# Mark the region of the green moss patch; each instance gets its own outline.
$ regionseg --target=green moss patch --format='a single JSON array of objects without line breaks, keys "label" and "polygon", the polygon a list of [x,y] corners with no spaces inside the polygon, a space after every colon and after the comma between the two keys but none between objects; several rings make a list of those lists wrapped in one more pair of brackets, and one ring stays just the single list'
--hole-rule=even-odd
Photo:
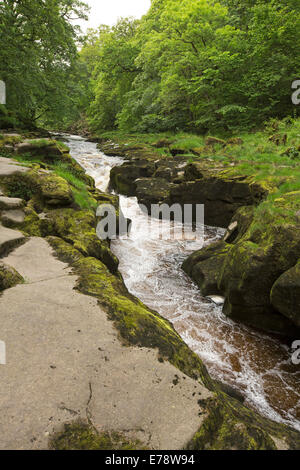
[{"label": "green moss patch", "polygon": [[139,440],[129,440],[122,433],[112,432],[106,432],[98,433],[89,425],[83,422],[78,421],[71,424],[65,424],[63,431],[58,432],[51,437],[49,441],[49,446],[50,450],[99,450],[105,451],[112,450],[118,451],[135,450],[146,450],[146,448]]}]

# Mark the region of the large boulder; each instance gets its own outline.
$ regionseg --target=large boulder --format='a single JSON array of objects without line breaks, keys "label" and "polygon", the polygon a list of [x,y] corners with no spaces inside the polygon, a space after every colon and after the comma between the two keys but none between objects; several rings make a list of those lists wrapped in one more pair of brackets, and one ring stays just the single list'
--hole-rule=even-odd
[{"label": "large boulder", "polygon": [[81,211],[65,208],[67,209],[58,209],[47,212],[45,217],[41,221],[41,232],[43,236],[57,236],[64,240],[85,256],[89,257],[93,257],[102,261],[113,273],[117,272],[119,262],[116,256],[111,252],[108,241],[104,241],[99,239],[96,232],[96,228],[97,222],[96,217],[93,211]]},{"label": "large boulder", "polygon": [[273,286],[271,293],[271,302],[273,306],[276,310],[289,319],[294,323],[300,328],[300,260],[298,260],[298,263],[279,277]]},{"label": "large boulder", "polygon": [[30,140],[17,144],[15,151],[18,155],[29,154],[33,156],[37,156],[41,157],[45,161],[52,162],[56,160],[58,161],[63,158],[64,153],[68,153],[68,149],[63,147],[55,141],[48,139],[41,139],[37,140]]},{"label": "large boulder", "polygon": [[297,215],[300,207],[299,192],[288,193],[272,202],[263,203],[259,210],[253,210],[253,207],[244,207],[239,210],[232,219],[223,242],[201,250],[188,258],[184,264],[184,269],[197,283],[204,293],[217,293],[225,296],[224,312],[227,316],[259,329],[295,337],[299,332],[299,267],[297,263],[300,258],[300,220]]},{"label": "large boulder", "polygon": [[129,196],[136,196],[136,186],[135,181],[139,178],[145,178],[149,177],[153,175],[155,171],[155,163],[147,160],[138,160],[124,163],[123,165],[112,168],[110,175],[110,183],[113,189],[114,189],[120,193]]},{"label": "large boulder", "polygon": [[163,178],[152,178],[140,178],[135,181],[136,189],[136,195],[140,203],[145,205],[149,209],[151,206],[151,204],[160,204],[168,201],[169,199],[170,191],[174,185]]},{"label": "large boulder", "polygon": [[67,181],[59,176],[52,173],[46,172],[40,172],[36,180],[36,184],[39,190],[40,194],[46,205],[53,207],[66,206],[72,204],[73,200],[73,196],[71,188]]},{"label": "large boulder", "polygon": [[188,258],[185,261],[182,266],[183,270],[194,280],[200,289],[202,294],[206,296],[211,295],[217,295],[222,294],[218,285],[219,274],[221,270],[229,250],[230,246],[223,241],[219,241],[194,253]]},{"label": "large boulder", "polygon": [[181,184],[178,184],[172,189],[170,198],[172,203],[189,204],[205,204],[205,223],[208,225],[223,227],[227,227],[236,211],[242,206],[255,204],[257,198],[262,197],[258,194],[261,192],[259,187],[249,182],[240,181],[238,178],[229,178],[218,175],[214,176],[207,175],[202,178],[195,181],[187,181]]}]

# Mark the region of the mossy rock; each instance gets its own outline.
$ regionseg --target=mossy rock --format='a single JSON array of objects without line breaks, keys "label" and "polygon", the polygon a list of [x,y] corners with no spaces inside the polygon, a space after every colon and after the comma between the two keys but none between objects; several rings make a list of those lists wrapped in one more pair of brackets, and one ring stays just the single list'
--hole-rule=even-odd
[{"label": "mossy rock", "polygon": [[214,398],[210,399],[207,404],[207,410],[208,415],[201,427],[187,446],[187,450],[300,450],[300,434],[296,431],[282,424],[278,424],[260,416],[253,411],[247,408],[240,402],[221,393]]},{"label": "mossy rock", "polygon": [[212,244],[194,253],[184,261],[182,268],[196,283],[200,289],[203,295],[217,295],[222,294],[218,285],[219,272],[222,268],[224,262],[230,248],[225,242],[221,241]]},{"label": "mossy rock", "polygon": [[117,272],[119,263],[117,258],[110,250],[108,241],[104,241],[99,239],[96,233],[96,217],[93,211],[81,211],[73,209],[58,209],[47,212],[46,216],[41,222],[41,231],[44,236],[57,236],[72,244],[73,247],[85,256],[93,257],[102,261],[113,273]]},{"label": "mossy rock", "polygon": [[212,176],[206,174],[201,180],[191,181],[187,181],[181,184],[175,185],[170,192],[170,199],[172,203],[187,204],[191,204],[195,205],[200,204],[205,204],[205,223],[209,225],[227,228],[233,216],[240,207],[247,205],[252,205],[256,203],[256,193],[251,186],[250,182],[246,182],[235,179],[227,178],[220,175]]},{"label": "mossy rock", "polygon": [[22,276],[13,268],[0,261],[0,291],[10,288],[16,285],[24,282],[24,280]]},{"label": "mossy rock", "polygon": [[67,181],[60,177],[52,173],[45,173],[39,172],[36,178],[36,182],[39,187],[41,197],[44,201],[46,205],[53,207],[62,206],[67,206],[73,204],[73,194],[70,186]]},{"label": "mossy rock", "polygon": [[274,306],[276,310],[289,319],[300,328],[300,259],[296,265],[281,275],[276,281],[272,288],[271,295],[271,304]]},{"label": "mossy rock", "polygon": [[114,189],[120,193],[129,196],[136,196],[136,186],[135,181],[139,178],[149,177],[153,175],[155,171],[155,166],[154,162],[150,162],[147,160],[138,160],[125,163],[123,165],[112,168],[110,175],[110,183],[113,189]]},{"label": "mossy rock", "polygon": [[21,173],[2,178],[1,179],[1,184],[4,188],[6,193],[9,197],[18,197],[28,201],[34,196],[39,196],[44,202],[44,204],[52,207],[63,206],[67,206],[73,203],[73,196],[71,188],[67,181],[51,172],[45,170],[33,169],[25,173]]},{"label": "mossy rock", "polygon": [[62,148],[57,142],[50,139],[38,139],[34,140],[28,140],[24,142],[20,143],[16,146],[16,153],[19,155],[25,154],[29,154],[33,156],[39,156],[42,160],[50,162],[61,159],[64,153],[68,152],[68,149]]},{"label": "mossy rock", "polygon": [[[245,407],[238,401],[219,391],[219,387],[214,384],[200,358],[190,350],[173,328],[171,324],[157,313],[148,308],[128,292],[121,277],[113,276],[100,261],[85,257],[71,245],[56,237],[49,237],[48,241],[55,250],[59,258],[71,264],[78,278],[77,289],[84,294],[96,297],[99,303],[107,312],[126,344],[158,349],[160,360],[168,360],[177,368],[195,380],[199,380],[210,390],[215,392],[214,397],[207,404],[206,417],[199,431],[188,445],[188,449],[230,449],[235,448],[240,450],[253,449],[300,448],[300,434],[291,429],[263,418],[253,411]],[[70,448],[70,436],[61,435],[56,448]],[[84,430],[84,445],[94,449],[95,443],[90,434]],[[71,438],[71,446],[78,445]]]},{"label": "mossy rock", "polygon": [[162,317],[156,312],[149,309],[140,301],[129,293],[120,275],[113,275],[102,262],[90,257],[85,257],[71,245],[56,237],[48,237],[47,239],[56,252],[59,258],[72,265],[78,277],[77,289],[84,294],[96,297],[100,305],[106,309],[110,319],[114,322],[124,341],[128,344],[153,348],[157,348],[162,359],[168,360],[176,367],[187,375],[202,382],[210,389],[214,389],[214,385],[204,365],[198,356],[191,351],[174,329],[170,322]]},{"label": "mossy rock", "polygon": [[165,159],[157,163],[156,168],[157,168],[153,176],[155,178],[163,178],[169,182],[173,182],[179,178],[184,178],[184,172],[186,165],[185,159],[179,159],[178,161],[173,159],[172,160],[168,159]]},{"label": "mossy rock", "polygon": [[149,210],[152,204],[158,204],[169,201],[170,192],[174,185],[166,180],[165,179],[156,177],[157,178],[151,177],[153,178],[140,178],[135,181],[136,189],[136,195],[140,203],[145,205]]},{"label": "mossy rock", "polygon": [[145,445],[138,440],[128,440],[124,434],[116,432],[103,432],[99,433],[88,424],[80,421],[69,424],[65,424],[63,430],[56,433],[49,439],[49,450],[67,451],[70,450],[76,451],[81,450],[89,450],[106,451],[110,450],[119,451],[142,450],[146,450]]}]

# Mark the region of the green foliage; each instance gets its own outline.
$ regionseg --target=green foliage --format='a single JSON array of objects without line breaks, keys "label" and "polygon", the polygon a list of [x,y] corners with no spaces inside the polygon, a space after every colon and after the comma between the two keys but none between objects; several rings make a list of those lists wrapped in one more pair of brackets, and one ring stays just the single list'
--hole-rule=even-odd
[{"label": "green foliage", "polygon": [[0,5],[0,78],[6,82],[7,92],[7,105],[8,113],[5,119],[0,115],[0,124],[2,128],[22,126],[28,128],[33,127],[36,123],[47,124],[64,121],[69,118],[74,106],[72,101],[74,93],[76,70],[76,60],[77,54],[76,43],[78,28],[71,23],[72,16],[84,17],[85,4],[79,0],[25,0],[19,1],[3,0]]},{"label": "green foliage", "polygon": [[149,12],[139,22],[128,19],[122,20],[113,28],[102,27],[97,31],[90,32],[90,38],[81,51],[81,58],[89,67],[92,78],[89,86],[94,98],[88,109],[91,124],[94,129],[105,130],[118,128],[125,132],[176,132],[180,130],[204,133],[208,131],[231,132],[237,129],[248,129],[260,125],[267,119],[273,117],[282,118],[297,111],[291,101],[291,82],[300,75],[298,58],[300,47],[300,2],[274,0],[270,1],[256,0],[222,0],[218,3],[211,0],[153,0]]}]

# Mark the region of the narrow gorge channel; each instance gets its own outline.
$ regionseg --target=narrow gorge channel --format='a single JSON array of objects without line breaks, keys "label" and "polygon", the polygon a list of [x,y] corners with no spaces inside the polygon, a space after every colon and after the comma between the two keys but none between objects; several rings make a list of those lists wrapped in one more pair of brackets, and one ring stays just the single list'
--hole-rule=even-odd
[{"label": "narrow gorge channel", "polygon": [[[150,237],[146,229],[147,217],[140,209],[136,199],[120,196],[121,205],[125,216],[131,219],[133,223],[130,238],[116,240],[112,242],[112,250],[120,261],[119,269],[123,276],[128,290],[171,322],[184,340],[203,360],[213,378],[230,385],[239,391],[245,396],[247,404],[269,418],[289,425],[300,431],[300,375],[299,368],[291,364],[289,345],[274,337],[263,334],[232,321],[223,315],[221,306],[202,296],[199,290],[180,268],[185,258],[202,246],[202,242],[171,240],[159,240],[157,236]],[[106,156],[98,150],[96,144],[76,136],[68,136],[67,144],[70,148],[70,153],[94,179],[97,187],[103,191],[107,190],[111,168],[124,162],[123,158]],[[204,234],[205,246],[223,236],[224,230],[205,226]],[[155,231],[160,230],[161,223],[157,221],[152,224]]]}]

